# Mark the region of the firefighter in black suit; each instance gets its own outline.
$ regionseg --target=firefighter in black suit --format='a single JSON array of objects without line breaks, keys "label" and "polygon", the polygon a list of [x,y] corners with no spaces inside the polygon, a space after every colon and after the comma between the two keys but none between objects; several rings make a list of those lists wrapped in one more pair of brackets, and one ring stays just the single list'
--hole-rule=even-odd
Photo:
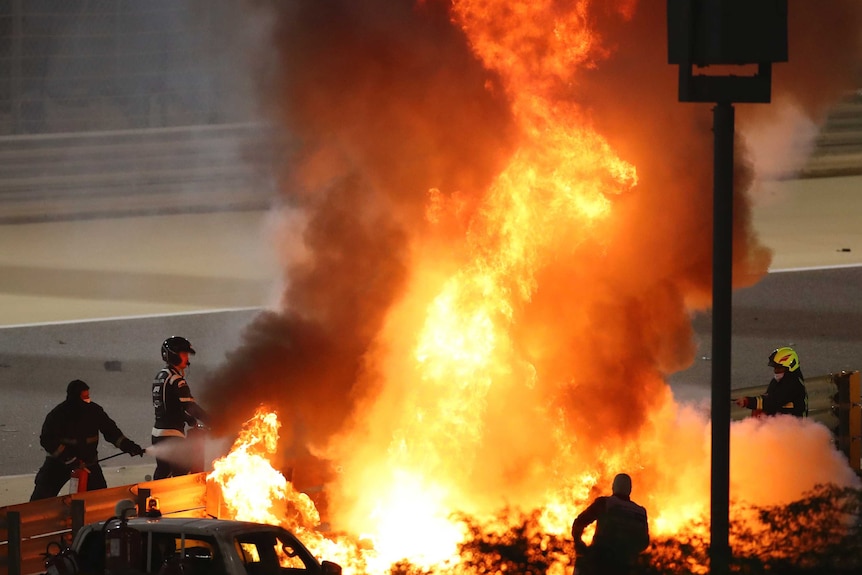
[{"label": "firefighter in black suit", "polygon": [[44,421],[39,441],[48,454],[35,479],[35,486],[30,501],[58,496],[60,490],[69,479],[75,469],[83,466],[88,470],[87,490],[104,489],[107,484],[98,461],[99,434],[124,452],[134,456],[143,456],[145,450],[139,445],[126,437],[101,406],[90,401],[89,387],[85,382],[77,379],[68,383],[66,399],[49,412]]},{"label": "firefighter in black suit", "polygon": [[791,347],[780,347],[773,351],[768,358],[768,365],[773,368],[773,376],[763,395],[742,397],[735,401],[738,406],[752,410],[754,416],[786,414],[805,418],[808,414],[808,397],[798,355]]}]

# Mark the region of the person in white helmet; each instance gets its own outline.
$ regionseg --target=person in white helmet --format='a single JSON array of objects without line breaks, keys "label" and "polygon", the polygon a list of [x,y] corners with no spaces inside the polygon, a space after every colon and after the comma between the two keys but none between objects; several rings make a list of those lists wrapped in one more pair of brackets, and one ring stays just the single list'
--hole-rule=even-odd
[{"label": "person in white helmet", "polygon": [[[165,340],[161,347],[161,355],[166,364],[156,375],[152,384],[152,399],[155,416],[152,438],[157,465],[153,475],[154,480],[183,475],[190,473],[192,456],[186,453],[186,427],[207,424],[207,412],[197,404],[185,379],[185,370],[190,365],[189,356],[196,354],[191,344],[185,337],[174,336]],[[156,445],[173,442],[169,457]]]},{"label": "person in white helmet", "polygon": [[[648,522],[646,509],[631,500],[632,480],[628,474],[617,474],[612,483],[612,495],[598,497],[573,521],[572,532],[577,556],[575,575],[629,575],[636,572],[638,555],[648,547],[650,542]],[[582,539],[584,530],[595,521],[596,528],[590,547]]]}]

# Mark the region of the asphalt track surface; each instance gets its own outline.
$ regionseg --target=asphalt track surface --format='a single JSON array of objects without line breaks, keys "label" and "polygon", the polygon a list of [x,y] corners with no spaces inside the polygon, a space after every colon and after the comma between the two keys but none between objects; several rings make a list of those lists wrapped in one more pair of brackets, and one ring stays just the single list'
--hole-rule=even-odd
[{"label": "asphalt track surface", "polygon": [[[193,391],[200,395],[200,381],[240,344],[243,329],[277,291],[277,259],[267,245],[265,213],[224,213],[0,226],[0,374],[0,476],[21,476],[27,485],[45,457],[37,439],[45,414],[63,399],[66,382],[79,377],[90,383],[92,399],[102,405],[128,436],[147,446],[152,422],[150,382],[161,365],[158,346],[166,336],[180,334],[190,338],[198,352],[187,375]],[[862,368],[862,225],[861,177],[785,182],[764,194],[765,203],[755,211],[755,225],[765,244],[774,249],[773,271],[755,286],[733,293],[733,345],[731,373],[733,389],[767,383],[769,375],[765,357],[777,346],[791,344],[798,350],[806,377]],[[668,379],[680,401],[709,402],[711,363],[711,318],[706,312],[692,319],[700,349],[692,366]],[[165,227],[184,230],[185,250],[177,256],[163,235],[152,232]],[[155,465],[149,457],[132,460],[123,454],[104,466]],[[0,488],[0,505],[18,502],[15,492],[4,500]],[[103,442],[99,450],[103,458],[116,450]],[[787,239],[787,226],[803,231]]]}]

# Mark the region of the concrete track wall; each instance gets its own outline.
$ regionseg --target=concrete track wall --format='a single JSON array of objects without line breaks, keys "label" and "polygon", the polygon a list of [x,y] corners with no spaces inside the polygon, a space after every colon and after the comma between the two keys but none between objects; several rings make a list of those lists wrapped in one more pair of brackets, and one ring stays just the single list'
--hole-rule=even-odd
[{"label": "concrete track wall", "polygon": [[232,124],[150,129],[0,137],[0,223],[20,223],[72,219],[229,210],[261,210],[268,206],[274,193],[272,153],[267,127],[259,124]]},{"label": "concrete track wall", "polygon": [[797,177],[805,178],[856,175],[862,174],[862,94],[856,94],[834,107],[816,140],[814,150]]}]

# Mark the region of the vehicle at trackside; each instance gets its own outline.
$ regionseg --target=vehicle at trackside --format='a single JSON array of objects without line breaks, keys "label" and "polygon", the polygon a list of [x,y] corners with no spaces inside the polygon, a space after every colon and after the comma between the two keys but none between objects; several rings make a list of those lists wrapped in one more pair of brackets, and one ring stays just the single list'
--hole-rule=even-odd
[{"label": "vehicle at trackside", "polygon": [[293,533],[279,526],[240,521],[206,518],[138,517],[127,518],[122,514],[105,521],[86,525],[77,532],[66,557],[65,572],[101,575],[181,574],[186,575],[341,575],[342,567],[330,561],[319,561]]}]

